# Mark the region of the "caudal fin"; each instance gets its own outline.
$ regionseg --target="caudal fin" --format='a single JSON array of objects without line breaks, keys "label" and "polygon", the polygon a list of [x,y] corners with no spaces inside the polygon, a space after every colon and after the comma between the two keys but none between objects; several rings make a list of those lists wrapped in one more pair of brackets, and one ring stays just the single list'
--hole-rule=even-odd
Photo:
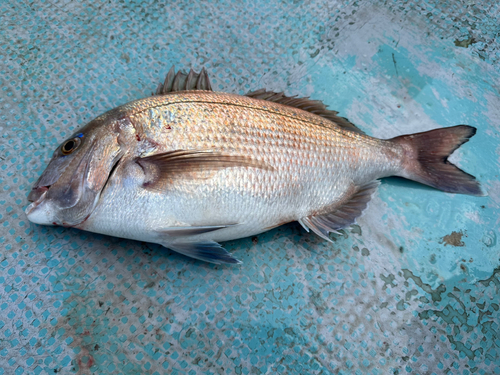
[{"label": "caudal fin", "polygon": [[479,183],[474,177],[458,168],[447,160],[450,155],[458,148],[469,140],[476,132],[476,128],[465,125],[459,125],[454,127],[442,128],[420,133],[396,137],[390,140],[399,144],[404,148],[405,159],[403,161],[403,170],[400,176],[428,185],[446,192],[482,196],[484,195]]}]

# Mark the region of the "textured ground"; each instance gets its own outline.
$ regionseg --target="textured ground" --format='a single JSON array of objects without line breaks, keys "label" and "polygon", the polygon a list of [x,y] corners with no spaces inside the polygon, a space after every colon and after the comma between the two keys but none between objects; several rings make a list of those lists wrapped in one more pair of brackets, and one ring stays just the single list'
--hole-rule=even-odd
[{"label": "textured ground", "polygon": [[[500,232],[500,146],[500,5],[492,1],[318,1],[178,2],[165,6],[153,1],[90,2],[6,0],[0,6],[0,374],[76,373],[123,374],[248,374],[252,373],[357,374],[500,374]],[[225,246],[245,262],[241,267],[222,267],[191,260],[158,246],[91,234],[72,229],[31,225],[24,215],[29,188],[44,169],[54,148],[71,132],[104,111],[152,93],[173,63],[179,68],[208,68],[215,89],[240,93],[263,87],[323,100],[372,135],[386,137],[464,123],[478,127],[478,134],[452,157],[454,161],[481,180],[490,196],[482,198],[445,194],[403,180],[385,179],[364,217],[331,244],[303,231],[298,225],[288,225],[256,237],[229,242]]]}]

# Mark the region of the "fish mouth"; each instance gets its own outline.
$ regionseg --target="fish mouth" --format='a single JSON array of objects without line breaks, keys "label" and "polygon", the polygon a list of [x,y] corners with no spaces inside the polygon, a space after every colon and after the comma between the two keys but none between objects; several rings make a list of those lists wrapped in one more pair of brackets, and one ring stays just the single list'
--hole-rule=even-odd
[{"label": "fish mouth", "polygon": [[28,201],[33,202],[25,209],[25,213],[30,221],[38,224],[53,225],[53,222],[47,222],[41,215],[43,210],[41,206],[45,201],[51,185],[46,186],[34,186],[28,196]]},{"label": "fish mouth", "polygon": [[50,186],[51,185],[47,186],[37,186],[33,188],[32,189],[28,196],[28,201],[32,202],[36,202],[37,201],[49,190]]},{"label": "fish mouth", "polygon": [[[43,187],[46,189],[41,189],[37,190],[36,194],[30,194],[29,198],[32,203],[26,208],[25,212],[28,217],[29,220],[36,223],[41,223],[37,220],[36,216],[37,208],[45,199],[46,195],[49,190],[47,187]],[[36,196],[36,200],[31,200],[30,198],[34,199]]]}]

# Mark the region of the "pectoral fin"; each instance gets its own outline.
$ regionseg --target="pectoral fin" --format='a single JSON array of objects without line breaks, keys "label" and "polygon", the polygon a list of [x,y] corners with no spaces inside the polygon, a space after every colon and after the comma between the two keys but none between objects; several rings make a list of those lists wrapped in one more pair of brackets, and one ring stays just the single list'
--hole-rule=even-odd
[{"label": "pectoral fin", "polygon": [[331,242],[328,233],[336,233],[336,231],[355,223],[356,218],[362,214],[377,187],[381,183],[377,180],[360,187],[356,187],[351,195],[345,197],[342,203],[332,211],[317,215],[308,216],[300,219],[299,222],[307,231],[311,230],[319,236],[324,239]]},{"label": "pectoral fin", "polygon": [[196,242],[178,243],[166,245],[166,247],[189,257],[208,262],[218,264],[241,264],[242,262],[232,256],[233,255],[216,242],[212,241],[205,241],[201,242]]},{"label": "pectoral fin", "polygon": [[215,172],[222,169],[234,167],[245,167],[267,169],[273,169],[261,161],[246,156],[234,155],[229,155],[218,152],[189,150],[177,150],[136,159],[136,161],[142,168],[145,174],[145,178],[143,187],[149,190],[162,191],[163,184],[171,182],[177,178],[200,179],[208,178]]}]

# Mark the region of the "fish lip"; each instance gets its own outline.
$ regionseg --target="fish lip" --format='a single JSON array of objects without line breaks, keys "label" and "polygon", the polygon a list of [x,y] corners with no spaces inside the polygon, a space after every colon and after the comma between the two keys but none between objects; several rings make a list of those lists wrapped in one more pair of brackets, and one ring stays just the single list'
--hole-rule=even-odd
[{"label": "fish lip", "polygon": [[28,196],[28,201],[32,202],[36,202],[37,201],[49,190],[50,186],[51,185],[47,186],[39,186],[33,187],[31,191]]},{"label": "fish lip", "polygon": [[32,201],[34,203],[32,203],[27,207],[25,211],[26,215],[29,215],[34,210],[44,201],[48,191],[49,191],[49,188],[47,187],[43,187],[45,188],[40,196],[36,200]]}]

